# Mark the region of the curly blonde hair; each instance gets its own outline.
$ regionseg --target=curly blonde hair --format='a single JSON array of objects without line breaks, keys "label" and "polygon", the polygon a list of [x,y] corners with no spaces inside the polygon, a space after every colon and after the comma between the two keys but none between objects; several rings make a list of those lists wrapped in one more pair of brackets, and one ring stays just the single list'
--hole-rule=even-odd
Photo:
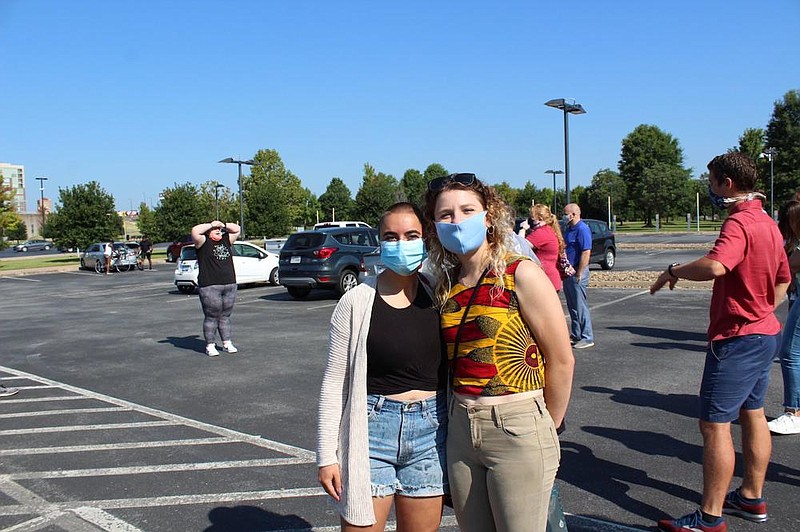
[{"label": "curly blonde hair", "polygon": [[484,259],[487,269],[496,273],[499,283],[491,289],[491,297],[499,297],[504,291],[504,274],[507,264],[506,256],[511,252],[508,235],[513,231],[514,216],[512,210],[493,188],[476,179],[469,186],[452,180],[437,190],[427,190],[424,199],[425,230],[427,238],[426,243],[428,250],[430,271],[436,279],[435,302],[440,308],[446,302],[453,283],[455,270],[460,265],[457,256],[443,247],[438,237],[435,225],[435,205],[440,194],[452,190],[466,190],[474,192],[478,197],[482,206],[487,211],[486,220],[489,226],[486,232],[486,238],[489,244],[489,250]]},{"label": "curly blonde hair", "polygon": [[532,219],[537,218],[543,220],[545,224],[551,228],[557,237],[558,243],[558,251],[559,255],[564,252],[565,244],[558,219],[550,210],[548,206],[542,203],[531,206],[529,215]]}]

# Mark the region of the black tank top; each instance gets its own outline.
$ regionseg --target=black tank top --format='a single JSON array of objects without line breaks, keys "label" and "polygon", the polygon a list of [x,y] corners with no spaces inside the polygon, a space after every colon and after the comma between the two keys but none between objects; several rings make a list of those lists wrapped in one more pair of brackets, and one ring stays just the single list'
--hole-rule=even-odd
[{"label": "black tank top", "polygon": [[440,339],[439,315],[425,289],[420,285],[415,299],[409,307],[398,309],[387,304],[380,295],[376,294],[373,305],[371,321],[367,339],[367,392],[371,394],[391,395],[413,390],[442,391],[446,385],[446,358]]},{"label": "black tank top", "polygon": [[215,242],[207,237],[204,244],[196,250],[198,261],[199,270],[198,277],[198,285],[201,287],[213,285],[217,285],[232,284],[236,282],[235,271],[233,261],[232,247],[227,233],[223,233],[222,238],[219,242]]}]

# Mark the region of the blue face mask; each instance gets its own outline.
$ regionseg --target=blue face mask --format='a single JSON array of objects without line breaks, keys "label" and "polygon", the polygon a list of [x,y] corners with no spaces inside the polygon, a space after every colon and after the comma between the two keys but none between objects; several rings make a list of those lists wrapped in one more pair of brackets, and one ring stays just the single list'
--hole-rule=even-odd
[{"label": "blue face mask", "polygon": [[765,202],[766,196],[758,192],[751,192],[733,197],[724,197],[713,192],[709,184],[708,191],[708,196],[710,201],[713,206],[719,209],[726,209],[732,205],[741,201],[750,201],[754,199],[760,199]]},{"label": "blue face mask", "polygon": [[466,219],[458,224],[443,222],[435,222],[438,237],[443,247],[452,253],[462,255],[476,251],[482,245],[486,238],[486,228],[485,224],[486,210]]},{"label": "blue face mask", "polygon": [[418,270],[427,255],[424,245],[424,241],[420,238],[414,240],[384,241],[381,242],[381,260],[385,266],[401,276],[409,276]]},{"label": "blue face mask", "polygon": [[710,184],[708,190],[708,196],[711,203],[715,208],[722,209],[726,209],[729,203],[727,198],[717,194],[713,192]]}]

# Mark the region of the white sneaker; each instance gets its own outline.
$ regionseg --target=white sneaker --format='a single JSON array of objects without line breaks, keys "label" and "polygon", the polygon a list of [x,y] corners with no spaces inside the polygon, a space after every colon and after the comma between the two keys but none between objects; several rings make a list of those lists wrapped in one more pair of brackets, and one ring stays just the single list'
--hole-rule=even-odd
[{"label": "white sneaker", "polygon": [[592,341],[583,339],[578,341],[573,345],[574,350],[575,349],[583,349],[592,347],[596,344]]},{"label": "white sneaker", "polygon": [[767,423],[771,432],[778,434],[782,434],[786,435],[791,434],[800,434],[800,416],[787,412]]},{"label": "white sneaker", "polygon": [[217,349],[215,344],[208,344],[206,348],[206,354],[211,357],[217,356],[221,355]]},{"label": "white sneaker", "polygon": [[228,341],[223,343],[223,350],[228,353],[237,353],[238,349],[233,345],[231,341]]}]

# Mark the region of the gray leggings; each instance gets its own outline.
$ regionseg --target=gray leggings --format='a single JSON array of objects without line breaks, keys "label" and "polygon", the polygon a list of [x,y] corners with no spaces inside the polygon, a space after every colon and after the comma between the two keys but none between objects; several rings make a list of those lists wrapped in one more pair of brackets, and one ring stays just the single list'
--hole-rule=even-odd
[{"label": "gray leggings", "polygon": [[231,328],[230,319],[237,293],[237,283],[222,285],[212,285],[199,288],[200,301],[204,313],[203,330],[204,337],[207,344],[215,343],[217,329],[223,342],[231,340]]}]

